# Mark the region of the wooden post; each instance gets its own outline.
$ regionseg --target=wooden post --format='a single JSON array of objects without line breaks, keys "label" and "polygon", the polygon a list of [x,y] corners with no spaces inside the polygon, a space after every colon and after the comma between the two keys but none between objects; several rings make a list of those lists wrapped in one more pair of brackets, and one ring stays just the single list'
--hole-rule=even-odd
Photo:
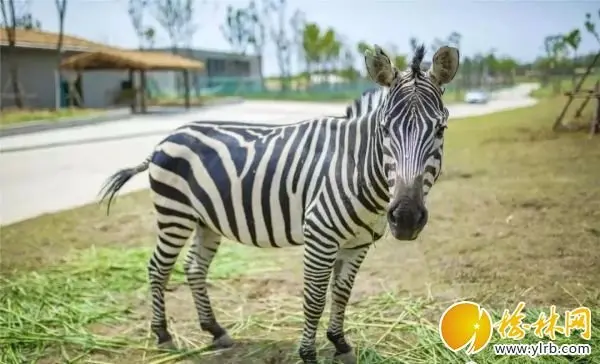
[{"label": "wooden post", "polygon": [[184,79],[185,99],[185,108],[188,109],[190,108],[190,89],[189,74],[188,70],[184,70],[183,73]]},{"label": "wooden post", "polygon": [[578,83],[574,90],[572,95],[569,96],[567,101],[561,113],[555,121],[552,130],[555,131],[559,128],[566,113],[569,107],[573,100],[573,95],[579,91],[588,75],[590,74],[594,66],[600,58],[600,53],[597,53],[595,57],[586,70],[586,71]]},{"label": "wooden post", "polygon": [[577,119],[581,117],[583,111],[587,105],[588,103],[592,98],[593,97],[587,97],[582,103],[577,110],[575,114],[575,119]]},{"label": "wooden post", "polygon": [[60,69],[56,69],[54,73],[55,96],[55,109],[58,110],[61,108],[61,104],[62,88],[61,82]]},{"label": "wooden post", "polygon": [[129,83],[131,88],[132,96],[130,107],[131,109],[131,113],[134,114],[136,113],[137,105],[137,90],[134,83],[134,71],[133,69],[129,69]]},{"label": "wooden post", "polygon": [[590,129],[590,136],[600,133],[600,81],[597,81],[595,87],[596,108],[594,116],[591,122]]},{"label": "wooden post", "polygon": [[147,86],[146,71],[144,70],[140,70],[140,75],[141,103],[141,112],[143,113],[147,113],[147,109],[146,90]]}]

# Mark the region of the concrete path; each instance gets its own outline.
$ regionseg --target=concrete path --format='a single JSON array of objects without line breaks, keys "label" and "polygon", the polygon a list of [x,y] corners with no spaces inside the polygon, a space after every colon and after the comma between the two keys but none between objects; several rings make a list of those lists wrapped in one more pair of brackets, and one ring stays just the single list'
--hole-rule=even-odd
[{"label": "concrete path", "polygon": [[[86,204],[95,201],[99,189],[108,176],[118,169],[139,163],[151,152],[153,148],[169,131],[186,122],[194,120],[230,120],[280,123],[297,121],[321,115],[343,115],[345,104],[273,101],[248,101],[238,105],[227,105],[175,115],[164,115],[137,117],[109,123],[40,132],[25,135],[0,138],[0,225],[5,225],[46,213],[50,213]],[[527,96],[536,85],[528,84],[497,93],[487,105],[448,105],[451,118],[460,118],[533,105],[536,101]],[[142,189],[148,186],[147,174],[141,174],[133,179],[123,188],[122,193]]]}]

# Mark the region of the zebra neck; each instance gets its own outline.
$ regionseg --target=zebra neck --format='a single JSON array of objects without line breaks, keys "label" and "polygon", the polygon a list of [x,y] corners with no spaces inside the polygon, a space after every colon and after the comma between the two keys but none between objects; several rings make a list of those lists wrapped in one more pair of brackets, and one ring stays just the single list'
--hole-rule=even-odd
[{"label": "zebra neck", "polygon": [[363,187],[366,194],[370,195],[374,203],[378,207],[377,210],[384,210],[389,201],[387,181],[384,169],[384,162],[383,157],[384,155],[383,140],[379,130],[376,115],[375,113],[371,113],[369,116],[362,119],[362,128],[367,136],[362,138],[360,142],[366,145],[366,151],[364,156],[365,160],[363,173]]}]

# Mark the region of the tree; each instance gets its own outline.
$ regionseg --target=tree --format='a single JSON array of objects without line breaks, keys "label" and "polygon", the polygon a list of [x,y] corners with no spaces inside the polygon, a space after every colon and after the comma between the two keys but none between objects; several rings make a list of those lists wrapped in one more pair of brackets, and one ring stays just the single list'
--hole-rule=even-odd
[{"label": "tree", "polygon": [[[57,56],[56,65],[56,77],[57,83],[55,92],[59,92],[60,88],[60,66],[62,59],[62,50],[64,34],[64,30],[65,20],[67,5],[67,0],[55,0],[55,4],[57,11],[58,16],[59,30],[57,43],[56,48],[56,58]],[[55,109],[60,109],[60,97],[56,96],[55,99]]]},{"label": "tree", "polygon": [[303,41],[303,33],[306,23],[306,17],[305,13],[297,9],[292,16],[290,20],[290,25],[292,32],[292,45],[294,50],[296,54],[296,58],[299,64],[305,62],[306,58],[304,54]]},{"label": "tree", "polygon": [[235,8],[228,4],[225,24],[221,25],[221,30],[226,39],[234,51],[245,54],[246,50],[250,43],[250,15],[247,8]]},{"label": "tree", "polygon": [[334,68],[335,68],[334,63],[338,59],[341,50],[341,46],[339,42],[336,38],[335,32],[332,28],[328,28],[323,35],[320,40],[320,44],[319,48],[321,53],[322,66],[322,70],[325,74],[333,72]]},{"label": "tree", "polygon": [[260,59],[261,68],[259,70],[259,76],[261,80],[263,79],[262,68],[262,61],[264,58],[264,51],[267,40],[267,33],[266,28],[268,20],[269,4],[268,0],[262,0],[260,8],[254,0],[251,0],[248,9],[250,23],[249,24],[249,44],[253,47],[255,55],[257,55]]},{"label": "tree", "polygon": [[[462,41],[462,35],[456,31],[452,31],[448,36],[446,40],[447,44],[456,48],[460,49],[461,39]],[[459,70],[459,78],[458,82],[454,82],[459,90],[467,88],[465,74],[461,66]],[[456,100],[460,100],[462,96],[460,92],[455,92]]]},{"label": "tree", "polygon": [[463,84],[463,89],[468,89],[474,85],[473,79],[474,63],[473,58],[466,56],[461,62],[460,67],[462,76]]},{"label": "tree", "polygon": [[[562,35],[559,34],[555,35],[550,35],[544,38],[544,47],[546,54],[546,58],[544,63],[545,73],[546,78],[551,77],[555,75],[557,67],[562,58],[564,58],[566,50],[566,44]],[[553,82],[553,93],[557,95],[560,91],[560,80],[554,76]]]},{"label": "tree", "polygon": [[[270,5],[267,0],[261,2],[262,6],[260,8],[255,1],[251,0],[246,7],[235,8],[230,5],[227,8],[226,23],[221,26],[221,30],[228,42],[235,51],[245,54],[248,48],[251,47],[256,55],[261,59],[261,66],[267,37],[266,32],[267,12]],[[262,66],[259,70],[262,81]]]},{"label": "tree", "polygon": [[[19,108],[23,107],[22,93],[21,92],[18,76],[18,66],[14,56],[16,48],[16,30],[19,26],[17,13],[14,0],[0,0],[0,9],[2,13],[3,23],[5,30],[8,43],[7,51],[8,55],[9,71],[15,102],[15,106]],[[2,85],[2,92],[4,88],[4,85]]]},{"label": "tree", "polygon": [[403,70],[407,68],[408,64],[406,55],[400,54],[398,54],[394,56],[393,61],[395,65],[399,70]]},{"label": "tree", "polygon": [[459,33],[455,31],[454,31],[450,33],[450,34],[447,38],[447,42],[448,44],[457,48],[460,48],[461,41],[462,39],[462,35]]},{"label": "tree", "polygon": [[570,47],[573,52],[572,63],[572,80],[573,86],[575,86],[576,80],[576,71],[577,67],[576,63],[577,55],[577,51],[581,42],[581,33],[579,29],[575,29],[563,36],[563,41],[566,45],[566,46]]},{"label": "tree", "polygon": [[154,42],[154,29],[150,27],[144,27],[143,17],[146,10],[149,4],[149,0],[129,0],[128,5],[128,13],[133,27],[135,32],[138,39],[138,45],[139,49],[143,49],[145,45],[148,46]]},{"label": "tree", "polygon": [[[592,17],[591,13],[586,13],[585,18],[586,16],[586,19],[584,25],[587,31],[593,36],[594,36],[596,40],[600,43],[600,36],[596,28],[596,23],[592,21]],[[600,8],[598,11],[598,16],[600,19]]]},{"label": "tree", "polygon": [[417,38],[415,37],[411,37],[409,40],[409,42],[412,54],[415,54],[417,49],[419,45],[419,42]]},{"label": "tree", "polygon": [[302,37],[302,41],[303,51],[305,59],[306,65],[306,72],[310,82],[311,73],[314,71],[313,66],[318,65],[321,59],[321,39],[320,28],[318,24],[314,23],[307,23],[304,28]]},{"label": "tree", "polygon": [[353,50],[351,45],[347,43],[342,43],[342,53],[341,55],[342,69],[340,72],[340,76],[350,81],[354,81],[359,77],[359,72],[355,68],[355,59]]},{"label": "tree", "polygon": [[283,80],[282,86],[282,91],[287,91],[289,88],[291,61],[291,41],[289,38],[287,26],[289,25],[289,21],[287,18],[287,0],[274,0],[270,5],[270,12],[276,16],[276,21],[270,21],[270,35],[275,45],[277,61],[281,76]]},{"label": "tree", "polygon": [[146,47],[151,49],[154,48],[155,41],[155,37],[156,33],[154,28],[152,27],[147,27],[144,31],[143,35],[143,39],[146,46]]},{"label": "tree", "polygon": [[183,45],[189,46],[194,35],[197,29],[197,25],[193,22],[194,14],[194,0],[152,0],[152,4],[154,9],[154,16],[156,20],[166,32],[171,43],[171,48],[173,53],[177,53],[178,48]]},{"label": "tree", "polygon": [[496,70],[497,74],[501,77],[502,83],[505,85],[510,85],[514,84],[514,77],[515,71],[518,65],[515,60],[508,56],[502,56],[497,59],[496,64]]},{"label": "tree", "polygon": [[363,41],[359,41],[357,45],[357,49],[360,54],[363,55],[367,50],[371,50],[373,48],[367,42]]},{"label": "tree", "polygon": [[[183,46],[189,51],[193,37],[197,29],[197,25],[193,21],[195,13],[194,0],[152,0],[152,5],[154,12],[154,16],[156,20],[167,33],[171,44],[171,50],[173,54],[177,54],[179,48]],[[176,88],[179,92],[181,85],[185,82],[182,75],[176,74]],[[197,85],[197,77],[192,77],[193,89],[198,90]]]}]

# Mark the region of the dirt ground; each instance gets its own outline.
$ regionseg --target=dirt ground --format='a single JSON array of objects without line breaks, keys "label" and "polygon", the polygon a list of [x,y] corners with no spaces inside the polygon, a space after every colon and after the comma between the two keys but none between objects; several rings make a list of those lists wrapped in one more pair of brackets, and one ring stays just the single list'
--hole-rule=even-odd
[{"label": "dirt ground", "polygon": [[[366,343],[376,340],[387,331],[375,326],[390,327],[396,316],[418,301],[436,302],[435,306],[419,307],[418,319],[436,321],[442,307],[457,299],[470,299],[492,309],[512,308],[521,300],[529,306],[570,308],[582,305],[600,308],[600,167],[600,136],[590,140],[584,133],[554,134],[549,131],[559,104],[548,99],[536,107],[452,122],[447,134],[443,176],[433,189],[428,201],[430,221],[418,241],[407,243],[385,239],[372,248],[359,274],[353,291],[351,311],[362,312],[359,320],[348,314],[349,337],[355,342]],[[213,281],[209,290],[218,317],[240,343],[237,349],[217,355],[193,353],[203,363],[256,363],[287,363],[296,361],[295,348],[301,329],[301,248],[255,252],[252,248],[230,259],[244,273]],[[153,215],[146,191],[119,197],[108,218],[100,207],[92,205],[19,223],[2,229],[2,275],[10,276],[63,264],[73,252],[93,248],[120,251],[142,248],[149,253],[153,245]],[[178,343],[189,348],[201,348],[209,340],[199,329],[189,289],[176,278],[167,295],[167,308]],[[137,337],[144,348],[148,345],[149,303],[145,290],[123,295],[131,305],[127,320],[117,324],[92,325],[90,331],[100,335]],[[124,351],[90,354],[87,360],[101,360],[116,363],[148,361],[143,347]],[[247,273],[250,262],[258,257],[268,259],[271,269]],[[361,309],[377,301],[378,318],[367,325]],[[145,278],[145,260],[138,264],[141,277]],[[390,346],[377,349],[380,353],[395,350]],[[323,342],[325,354],[331,349]]]}]

